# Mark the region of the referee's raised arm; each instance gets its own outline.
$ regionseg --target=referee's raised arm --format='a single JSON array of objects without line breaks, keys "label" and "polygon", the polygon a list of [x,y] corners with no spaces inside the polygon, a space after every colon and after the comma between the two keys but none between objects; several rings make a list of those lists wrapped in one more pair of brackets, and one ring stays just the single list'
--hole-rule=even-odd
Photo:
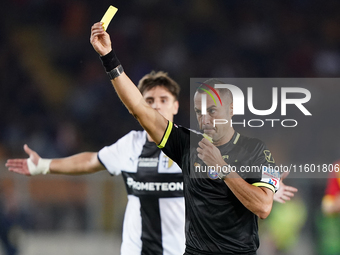
[{"label": "referee's raised arm", "polygon": [[166,119],[159,113],[148,105],[145,101],[142,95],[138,89],[125,73],[118,59],[111,46],[111,42],[109,34],[103,29],[103,23],[99,22],[93,25],[91,29],[91,34],[90,41],[93,47],[100,56],[104,67],[118,95],[131,114],[137,119],[142,126],[148,133],[156,144],[160,143],[168,124],[168,120]]}]

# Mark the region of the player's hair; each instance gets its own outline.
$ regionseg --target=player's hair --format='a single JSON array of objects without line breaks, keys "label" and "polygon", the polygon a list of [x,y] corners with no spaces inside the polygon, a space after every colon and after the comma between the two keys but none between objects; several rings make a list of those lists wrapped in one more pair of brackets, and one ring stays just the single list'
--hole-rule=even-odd
[{"label": "player's hair", "polygon": [[[202,88],[208,90],[210,90],[211,89],[203,84],[206,84],[214,88],[215,86],[215,84],[223,84],[226,82],[223,82],[215,78],[211,78],[203,82],[196,90],[196,92],[201,93],[205,93],[205,91],[200,88]],[[218,88],[220,89],[216,89],[221,97],[226,96],[228,99],[230,104],[231,103],[233,102],[233,98],[232,94],[230,90],[226,88]]]},{"label": "player's hair", "polygon": [[139,91],[140,90],[141,94],[144,94],[144,92],[148,91],[153,88],[158,86],[162,86],[166,88],[175,98],[177,100],[178,100],[179,92],[180,92],[180,88],[177,82],[176,82],[168,76],[168,73],[162,71],[158,71],[158,72],[153,71],[148,74],[147,74],[139,81],[138,86]]}]

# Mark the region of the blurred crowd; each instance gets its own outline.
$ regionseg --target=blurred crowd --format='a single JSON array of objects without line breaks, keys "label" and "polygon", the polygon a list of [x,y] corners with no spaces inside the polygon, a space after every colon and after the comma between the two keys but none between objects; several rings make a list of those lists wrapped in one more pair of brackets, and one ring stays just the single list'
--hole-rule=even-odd
[{"label": "blurred crowd", "polygon": [[114,141],[132,128],[138,128],[138,124],[128,114],[115,95],[95,53],[89,42],[90,26],[100,19],[109,4],[117,5],[119,10],[108,30],[112,38],[114,47],[127,73],[135,83],[146,73],[152,70],[166,70],[182,87],[181,110],[176,121],[187,126],[189,77],[337,77],[340,73],[340,25],[338,13],[340,6],[339,1],[308,1],[304,0],[284,1],[210,1],[206,0],[144,1],[138,0],[128,1],[62,1],[12,0],[3,2],[6,8],[1,8],[0,67],[1,82],[0,105],[0,136],[1,154],[16,156],[20,153],[23,142],[27,142],[46,157],[64,156],[86,149],[97,149]]}]

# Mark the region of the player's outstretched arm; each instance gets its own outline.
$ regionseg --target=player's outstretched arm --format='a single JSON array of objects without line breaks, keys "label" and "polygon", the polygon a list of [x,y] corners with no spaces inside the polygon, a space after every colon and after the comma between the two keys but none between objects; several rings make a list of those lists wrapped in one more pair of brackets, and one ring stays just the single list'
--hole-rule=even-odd
[{"label": "player's outstretched arm", "polygon": [[[130,112],[139,122],[157,144],[160,143],[166,129],[168,122],[164,117],[146,103],[140,92],[135,85],[124,72],[117,77],[111,79],[112,84],[121,100]],[[93,25],[91,29],[91,36],[90,41],[93,47],[102,58],[103,64],[107,72],[111,71],[117,67],[120,64],[112,50],[109,34],[104,30],[101,21]]]},{"label": "player's outstretched arm", "polygon": [[298,190],[297,188],[283,184],[283,180],[288,176],[289,172],[286,172],[281,175],[281,177],[278,191],[274,194],[274,201],[281,203],[285,203],[285,202],[290,200]]},{"label": "player's outstretched arm", "polygon": [[280,183],[278,191],[275,193],[274,197],[274,201],[281,203],[285,203],[287,201],[291,200],[292,197],[294,197],[294,193],[295,193],[299,190],[296,188],[291,186],[285,185],[280,179]]},{"label": "player's outstretched arm", "polygon": [[39,156],[36,152],[31,149],[25,144],[24,147],[25,152],[29,155],[29,158],[23,159],[8,159],[6,165],[9,171],[15,172],[20,174],[29,176],[33,175],[42,174],[49,174],[47,173],[55,174],[76,175],[93,173],[105,169],[99,161],[97,157],[97,153],[93,152],[86,152],[74,155],[66,158],[54,159],[44,159]]}]

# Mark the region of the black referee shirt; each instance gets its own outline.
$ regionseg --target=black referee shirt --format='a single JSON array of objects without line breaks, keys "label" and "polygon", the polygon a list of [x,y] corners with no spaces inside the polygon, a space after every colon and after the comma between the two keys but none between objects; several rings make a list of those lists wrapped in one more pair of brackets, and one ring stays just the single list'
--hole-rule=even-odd
[{"label": "black referee shirt", "polygon": [[[182,127],[177,126],[169,121],[168,126],[160,144],[158,146],[183,169],[184,181],[184,191],[186,210],[186,253],[191,254],[255,254],[259,246],[258,227],[257,216],[247,209],[236,197],[224,182],[208,172],[204,172],[205,163],[197,157],[197,152],[198,142],[203,139],[203,135]],[[218,147],[223,157],[228,164],[234,166],[240,170],[242,166],[258,166],[266,170],[269,166],[274,164],[274,160],[271,156],[270,152],[260,140],[246,137],[235,132],[231,140],[227,143]],[[243,179],[254,186],[270,188],[274,193],[278,187],[279,175],[264,175],[262,173],[240,173]],[[198,167],[202,167],[202,172],[197,172]]]}]

